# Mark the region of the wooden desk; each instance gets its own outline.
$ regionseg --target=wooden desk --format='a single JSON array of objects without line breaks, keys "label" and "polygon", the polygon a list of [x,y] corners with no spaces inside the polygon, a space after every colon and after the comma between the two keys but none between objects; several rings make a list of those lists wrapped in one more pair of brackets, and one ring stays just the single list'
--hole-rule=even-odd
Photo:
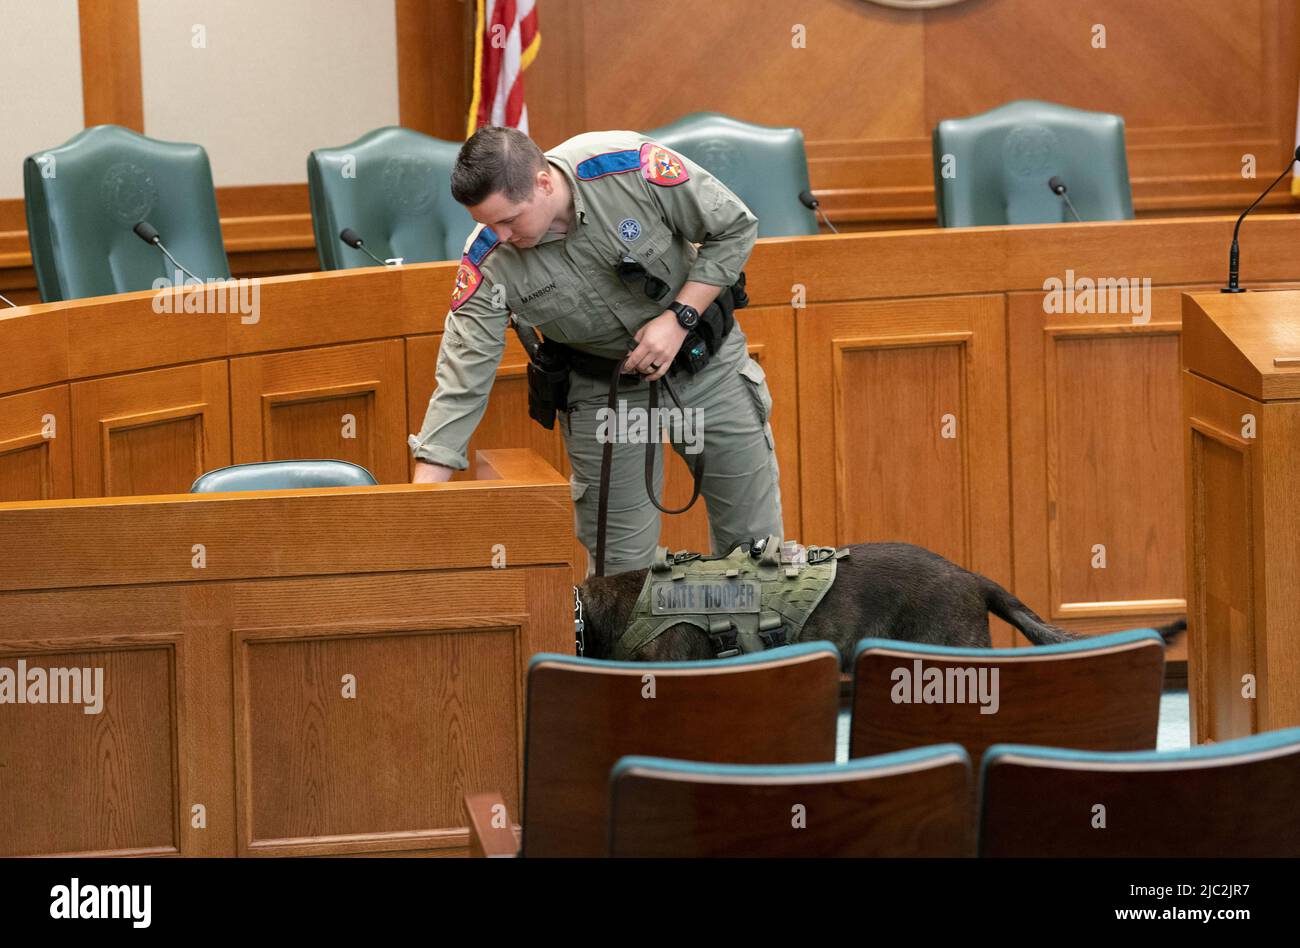
[{"label": "wooden desk", "polygon": [[[754,355],[768,371],[787,535],[813,544],[904,539],[925,545],[1008,586],[1045,618],[1091,632],[1151,624],[1184,612],[1179,363],[1180,293],[1222,282],[1233,219],[1214,217],[1067,225],[884,232],[760,241],[747,268],[752,305],[739,316]],[[405,435],[419,429],[430,392],[454,263],[268,278],[260,285],[260,320],[249,326],[237,316],[158,315],[150,292],[22,308],[0,317],[0,352],[7,353],[0,390],[0,499],[183,491],[201,470],[233,462],[303,456],[341,457],[367,466],[386,482],[401,481],[410,469]],[[523,352],[511,337],[493,395],[471,447],[527,447],[567,475],[561,439],[526,418]],[[1150,279],[1152,298],[1141,323],[1130,313],[1045,312],[1045,280],[1077,277]],[[1247,285],[1300,279],[1294,248],[1300,219],[1260,215],[1243,227],[1243,277]],[[674,548],[707,547],[703,503],[667,524],[662,541]],[[667,494],[674,505],[688,498],[689,478],[679,459],[669,458]],[[1013,633],[995,619],[995,642],[1011,645]]]},{"label": "wooden desk", "polygon": [[1188,666],[1194,741],[1222,741],[1263,731],[1300,725],[1300,613],[1297,609],[1297,575],[1300,571],[1300,507],[1300,292],[1187,295],[1182,299],[1186,337],[1183,356],[1187,520],[1189,609],[1192,649]]},{"label": "wooden desk", "polygon": [[525,667],[535,651],[573,652],[568,490],[565,480],[533,454],[490,450],[479,454],[478,481],[452,484],[0,503],[0,667],[102,668],[104,699],[99,714],[73,704],[0,704],[0,854],[303,855],[363,853],[466,855],[461,796],[469,788],[503,788],[512,813],[520,812]]}]

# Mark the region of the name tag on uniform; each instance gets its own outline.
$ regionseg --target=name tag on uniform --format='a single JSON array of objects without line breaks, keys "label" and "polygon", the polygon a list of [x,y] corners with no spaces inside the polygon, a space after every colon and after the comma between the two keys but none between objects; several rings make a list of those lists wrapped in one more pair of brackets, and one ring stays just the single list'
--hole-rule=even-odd
[{"label": "name tag on uniform", "polygon": [[761,582],[756,580],[721,580],[684,580],[655,582],[651,584],[650,597],[651,615],[719,613],[756,613],[760,612]]}]

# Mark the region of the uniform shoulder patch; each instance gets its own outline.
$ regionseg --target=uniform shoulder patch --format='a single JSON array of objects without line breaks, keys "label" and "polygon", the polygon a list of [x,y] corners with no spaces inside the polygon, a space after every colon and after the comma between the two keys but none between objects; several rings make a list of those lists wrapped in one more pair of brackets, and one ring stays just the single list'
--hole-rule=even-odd
[{"label": "uniform shoulder patch", "polygon": [[673,187],[689,180],[689,174],[681,158],[670,150],[653,142],[647,142],[640,147],[639,162],[644,178],[649,182],[662,187]]},{"label": "uniform shoulder patch", "polygon": [[454,312],[467,302],[474,294],[483,281],[480,266],[484,260],[499,244],[499,238],[491,228],[485,226],[474,239],[466,251],[458,268],[451,296],[451,308]]},{"label": "uniform shoulder patch", "polygon": [[482,276],[477,266],[471,262],[467,254],[462,260],[458,268],[452,293],[450,306],[452,311],[457,310],[472,297],[482,282]]},{"label": "uniform shoulder patch", "polygon": [[608,152],[588,158],[577,164],[574,171],[580,180],[591,180],[612,174],[617,174],[636,170],[640,164],[637,149]]},{"label": "uniform shoulder patch", "polygon": [[475,266],[480,266],[483,260],[499,243],[499,238],[491,228],[485,226],[471,244],[464,256]]}]

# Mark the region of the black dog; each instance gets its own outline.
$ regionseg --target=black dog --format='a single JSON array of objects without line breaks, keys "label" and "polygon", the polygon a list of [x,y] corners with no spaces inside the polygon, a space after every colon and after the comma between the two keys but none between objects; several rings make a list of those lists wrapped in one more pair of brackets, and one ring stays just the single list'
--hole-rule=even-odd
[{"label": "black dog", "polygon": [[[1019,629],[1035,646],[1088,638],[1046,623],[1005,588],[924,548],[902,543],[864,543],[850,546],[851,555],[838,561],[836,579],[805,624],[796,641],[828,640],[840,650],[842,665],[847,671],[857,640],[872,637],[947,646],[992,647],[987,617],[990,612]],[[645,579],[645,569],[603,577],[590,577],[580,589],[584,623],[584,656],[594,658],[608,658],[614,642],[626,627]],[[641,661],[671,661],[715,658],[714,650],[707,636],[693,624],[681,623],[667,628],[635,657]],[[1186,628],[1186,620],[1180,619],[1157,629],[1168,644]]]}]

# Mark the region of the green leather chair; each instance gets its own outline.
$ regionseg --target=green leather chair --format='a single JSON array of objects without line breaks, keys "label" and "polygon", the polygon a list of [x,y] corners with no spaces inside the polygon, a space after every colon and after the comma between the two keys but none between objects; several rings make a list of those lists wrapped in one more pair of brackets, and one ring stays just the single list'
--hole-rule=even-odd
[{"label": "green leather chair", "polygon": [[309,190],[316,244],[322,270],[376,266],[375,262],[361,250],[344,245],[338,234],[346,227],[355,230],[370,251],[382,259],[400,257],[406,263],[460,259],[475,222],[451,194],[450,175],[461,144],[440,140],[403,127],[391,126],[373,130],[350,144],[313,150],[307,160]]},{"label": "green leather chair", "polygon": [[132,231],[137,222],[149,221],[178,261],[200,278],[230,279],[208,157],[201,145],[157,141],[120,126],[102,125],[83,130],[61,146],[26,157],[23,168],[26,215],[31,254],[42,301],[49,302],[150,289],[158,277],[175,278],[174,269],[158,248],[148,245]]},{"label": "green leather chair", "polygon": [[378,482],[368,470],[351,462],[331,459],[311,459],[245,463],[212,470],[201,475],[192,485],[190,493],[210,493],[350,486],[375,486]]},{"label": "green leather chair", "polygon": [[718,113],[701,112],[687,115],[670,124],[650,131],[646,134],[657,142],[680,153],[709,171],[738,196],[759,219],[759,237],[813,235],[820,232],[815,212],[800,203],[799,194],[811,188],[802,132],[797,127],[777,128],[746,123]]},{"label": "green leather chair", "polygon": [[1130,219],[1134,217],[1125,148],[1123,117],[1114,114],[1084,111],[1041,101],[1018,100],[969,118],[941,120],[933,132],[934,177],[938,224],[943,227],[1074,222],[1064,199],[1049,188],[1050,179],[1058,175],[1067,187],[1067,194],[1082,221]]}]

